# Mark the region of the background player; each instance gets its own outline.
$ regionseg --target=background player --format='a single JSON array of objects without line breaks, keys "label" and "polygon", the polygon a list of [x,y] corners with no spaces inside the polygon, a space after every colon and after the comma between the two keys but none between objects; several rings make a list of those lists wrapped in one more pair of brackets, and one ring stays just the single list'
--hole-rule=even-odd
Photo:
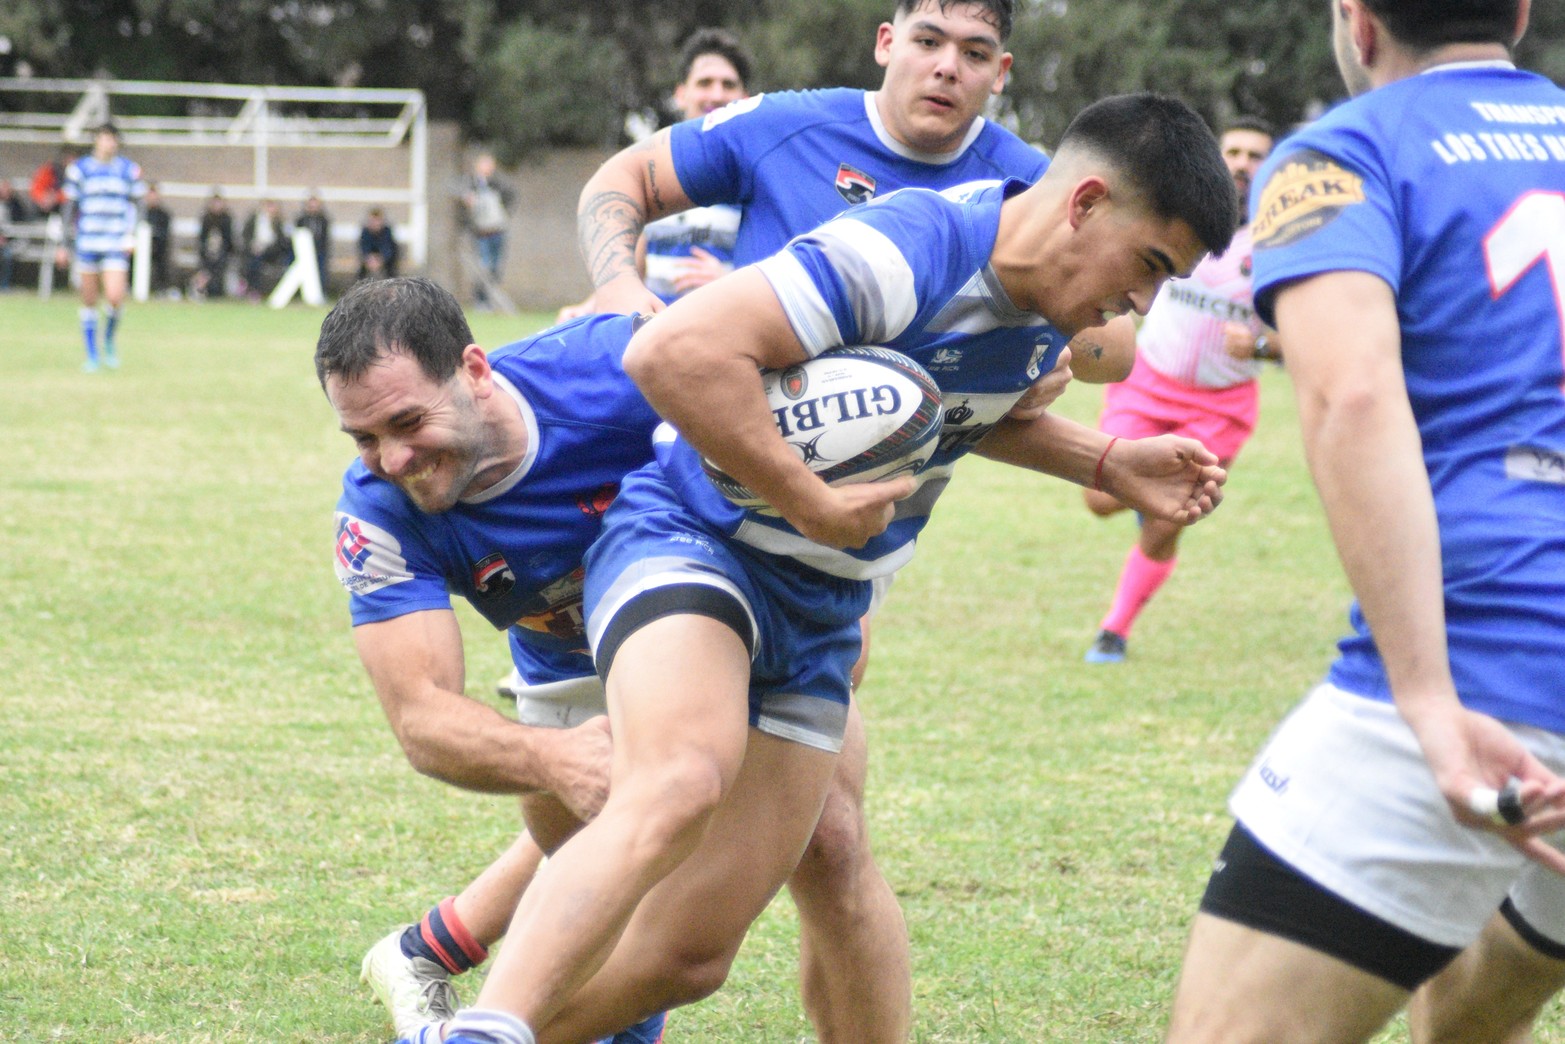
[{"label": "background player", "polygon": [[[647,224],[637,245],[636,264],[647,288],[664,304],[732,270],[732,256],[742,212],[737,205],[723,203],[691,208]],[[729,103],[749,97],[752,59],[735,34],[720,28],[703,28],[692,34],[681,50],[680,79],[673,92],[673,102],[682,120],[697,120]],[[558,317],[561,322],[596,310],[592,294],[584,302],[561,309]]]},{"label": "background player", "polygon": [[[1565,90],[1509,64],[1509,47],[1525,28],[1526,0],[1333,0],[1337,60],[1354,99],[1287,140],[1261,171],[1253,214],[1257,304],[1286,337],[1307,457],[1357,603],[1329,674],[1277,730],[1230,799],[1237,822],[1219,858],[1191,934],[1168,1034],[1171,1041],[1362,1041],[1374,1035],[1422,984],[1483,933],[1480,944],[1427,999],[1414,1025],[1422,1040],[1525,1040],[1528,1021],[1565,973],[1565,855],[1540,838],[1565,823],[1565,481],[1565,364],[1557,256],[1565,240],[1565,148],[1548,149],[1538,114],[1561,112]],[[1516,805],[1496,800],[1512,776],[1522,781]]]},{"label": "background player", "polygon": [[[638,331],[624,366],[681,436],[659,442],[659,464],[628,477],[587,560],[586,612],[615,737],[614,776],[604,811],[562,846],[523,899],[475,1011],[459,1013],[447,1040],[489,1041],[577,1040],[660,1006],[696,999],[671,995],[645,964],[668,950],[702,952],[715,990],[748,927],[791,870],[815,823],[847,718],[848,679],[873,578],[900,567],[956,459],[980,443],[995,458],[1131,493],[1151,482],[1162,489],[1157,515],[1188,522],[1212,508],[1222,472],[1197,442],[1171,437],[1130,442],[1123,457],[1109,457],[1107,437],[1046,413],[1032,423],[1004,422],[1005,414],[1076,331],[1125,310],[1145,311],[1163,280],[1229,242],[1239,213],[1214,138],[1193,111],[1168,99],[1136,95],[1091,106],[1068,129],[1055,164],[1036,185],[990,183],[939,193],[907,189],[794,240],[785,252],[699,290]],[[954,419],[916,497],[893,511],[891,500],[913,492],[912,479],[832,489],[813,476],[778,435],[756,369],[796,363],[847,339],[884,344],[926,362],[945,393],[970,403],[971,415]],[[718,496],[701,467],[703,455],[764,497],[787,521],[738,510]]]},{"label": "background player", "polygon": [[[1252,302],[1250,232],[1246,223],[1224,255],[1207,257],[1187,279],[1169,281],[1138,330],[1136,362],[1127,380],[1106,386],[1100,429],[1111,435],[1134,437],[1173,432],[1195,438],[1217,454],[1227,470],[1254,429],[1259,403],[1257,359],[1280,358],[1279,339],[1255,317]],[[1137,616],[1174,569],[1180,529],[1156,520],[1141,521],[1138,542],[1127,555],[1110,609],[1085,657],[1088,662],[1121,662],[1126,654],[1126,641]],[[1248,116],[1229,122],[1219,140],[1242,207],[1247,206],[1252,179],[1272,149],[1273,137],[1269,124]],[[1122,510],[1122,505],[1107,494],[1088,489],[1083,494],[1088,508],[1102,517]]]},{"label": "background player", "polygon": [[[578,232],[597,287],[594,307],[611,312],[658,311],[664,303],[647,290],[634,261],[647,216],[665,217],[693,206],[686,182],[703,185],[700,203],[742,205],[746,212],[733,255],[736,266],[763,259],[850,205],[906,185],[945,187],[1003,175],[1035,180],[1048,164],[1043,154],[980,115],[987,100],[1002,90],[1012,57],[1003,48],[1011,30],[1010,0],[941,3],[936,0],[903,0],[877,32],[875,58],[887,70],[879,92],[844,89],[758,95],[661,132],[609,159],[583,189]],[[805,1006],[822,1041],[904,1041],[911,1027],[911,986],[905,926],[894,894],[872,858],[861,804],[866,774],[862,723],[852,711],[838,772],[816,833],[788,888],[801,913],[801,982]],[[392,950],[384,975],[365,965],[382,997],[421,995],[437,966],[398,963]],[[475,885],[505,881],[505,865],[526,869],[526,860],[503,860]],[[484,895],[521,894],[526,877],[513,872],[505,889],[485,889]],[[500,938],[503,920],[489,933],[470,924],[474,938],[486,945]]]},{"label": "background player", "polygon": [[99,305],[100,289],[105,307],[102,325],[102,363],[112,369],[119,365],[116,337],[126,294],[134,232],[146,186],[139,166],[119,154],[120,134],[111,122],[96,128],[92,152],[72,162],[66,169],[63,196],[67,210],[66,225],[73,230],[77,269],[80,276],[82,303],[80,320],[86,355],[83,370],[94,373],[99,367]]}]

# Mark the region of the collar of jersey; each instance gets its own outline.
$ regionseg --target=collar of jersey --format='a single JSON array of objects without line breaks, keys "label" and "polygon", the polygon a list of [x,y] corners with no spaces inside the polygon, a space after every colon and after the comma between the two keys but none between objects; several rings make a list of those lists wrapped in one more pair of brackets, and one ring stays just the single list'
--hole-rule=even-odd
[{"label": "collar of jersey", "polygon": [[900,157],[922,163],[933,165],[947,165],[959,159],[982,132],[985,122],[983,117],[976,118],[962,142],[952,151],[941,153],[920,152],[905,145],[893,137],[882,121],[875,103],[877,92],[867,91],[863,93],[867,117],[878,140],[888,149]]},{"label": "collar of jersey", "polygon": [[527,435],[527,445],[523,458],[516,468],[495,484],[480,492],[471,496],[460,498],[459,503],[473,505],[486,503],[508,492],[516,486],[529,471],[537,457],[539,446],[539,430],[536,416],[530,405],[515,386],[497,371],[491,371],[492,377],[497,386],[515,401],[526,427]]},{"label": "collar of jersey", "polygon": [[1421,71],[1420,75],[1432,73],[1476,70],[1485,69],[1498,69],[1513,70],[1517,67],[1513,62],[1503,59],[1455,62],[1438,65]]}]

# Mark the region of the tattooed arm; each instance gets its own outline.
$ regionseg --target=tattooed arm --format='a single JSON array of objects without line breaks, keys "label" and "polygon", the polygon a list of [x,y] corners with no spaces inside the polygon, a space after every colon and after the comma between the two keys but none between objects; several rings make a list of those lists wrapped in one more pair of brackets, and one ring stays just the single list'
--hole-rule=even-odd
[{"label": "tattooed arm", "polygon": [[1134,320],[1127,315],[1115,318],[1103,326],[1080,331],[1070,343],[1072,372],[1076,379],[1089,383],[1101,384],[1122,381],[1128,376],[1134,362],[1136,329]]},{"label": "tattooed arm", "polygon": [[604,163],[583,188],[578,208],[578,242],[594,287],[593,310],[604,312],[651,312],[661,310],[663,304],[646,289],[636,263],[637,242],[646,223],[688,209],[692,204],[674,173],[669,132],[665,129],[643,142],[628,147]]}]

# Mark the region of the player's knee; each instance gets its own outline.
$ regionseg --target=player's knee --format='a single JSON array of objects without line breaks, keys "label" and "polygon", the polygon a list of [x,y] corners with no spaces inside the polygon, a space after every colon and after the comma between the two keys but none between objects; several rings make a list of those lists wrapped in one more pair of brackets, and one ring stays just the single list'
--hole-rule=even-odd
[{"label": "player's knee", "polygon": [[794,875],[795,881],[816,893],[845,898],[851,894],[849,887],[868,857],[867,830],[861,805],[854,794],[845,788],[834,786],[829,794],[818,822]]},{"label": "player's knee", "polygon": [[648,984],[659,994],[659,1006],[665,1010],[699,1001],[715,993],[725,982],[737,951],[737,946],[703,946],[693,942],[682,946],[671,947],[661,955],[661,964]]},{"label": "player's knee", "polygon": [[722,799],[725,789],[723,772],[715,759],[692,754],[671,757],[650,768],[635,772],[622,780],[616,780],[609,799],[610,805],[618,805],[633,828],[636,842],[658,850],[685,852],[694,847]]}]

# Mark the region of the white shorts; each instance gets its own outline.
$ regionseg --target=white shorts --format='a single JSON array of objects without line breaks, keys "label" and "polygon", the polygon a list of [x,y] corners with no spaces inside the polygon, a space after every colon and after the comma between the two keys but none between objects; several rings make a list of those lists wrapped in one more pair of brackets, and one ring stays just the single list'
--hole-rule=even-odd
[{"label": "white shorts", "polygon": [[523,679],[523,686],[517,695],[516,706],[517,721],[525,725],[549,728],[573,728],[596,716],[606,714],[606,698],[602,681],[595,674],[577,678],[538,684],[527,684]]},{"label": "white shorts", "polygon": [[[1442,946],[1464,947],[1474,939],[1507,895],[1529,924],[1549,939],[1565,943],[1565,878],[1530,861],[1498,836],[1459,825],[1435,784],[1413,734],[1393,705],[1322,685],[1311,692],[1278,727],[1231,796],[1229,806],[1236,818],[1268,850],[1331,892],[1391,924]],[[1514,724],[1510,730],[1552,771],[1565,774],[1565,736]]]}]

